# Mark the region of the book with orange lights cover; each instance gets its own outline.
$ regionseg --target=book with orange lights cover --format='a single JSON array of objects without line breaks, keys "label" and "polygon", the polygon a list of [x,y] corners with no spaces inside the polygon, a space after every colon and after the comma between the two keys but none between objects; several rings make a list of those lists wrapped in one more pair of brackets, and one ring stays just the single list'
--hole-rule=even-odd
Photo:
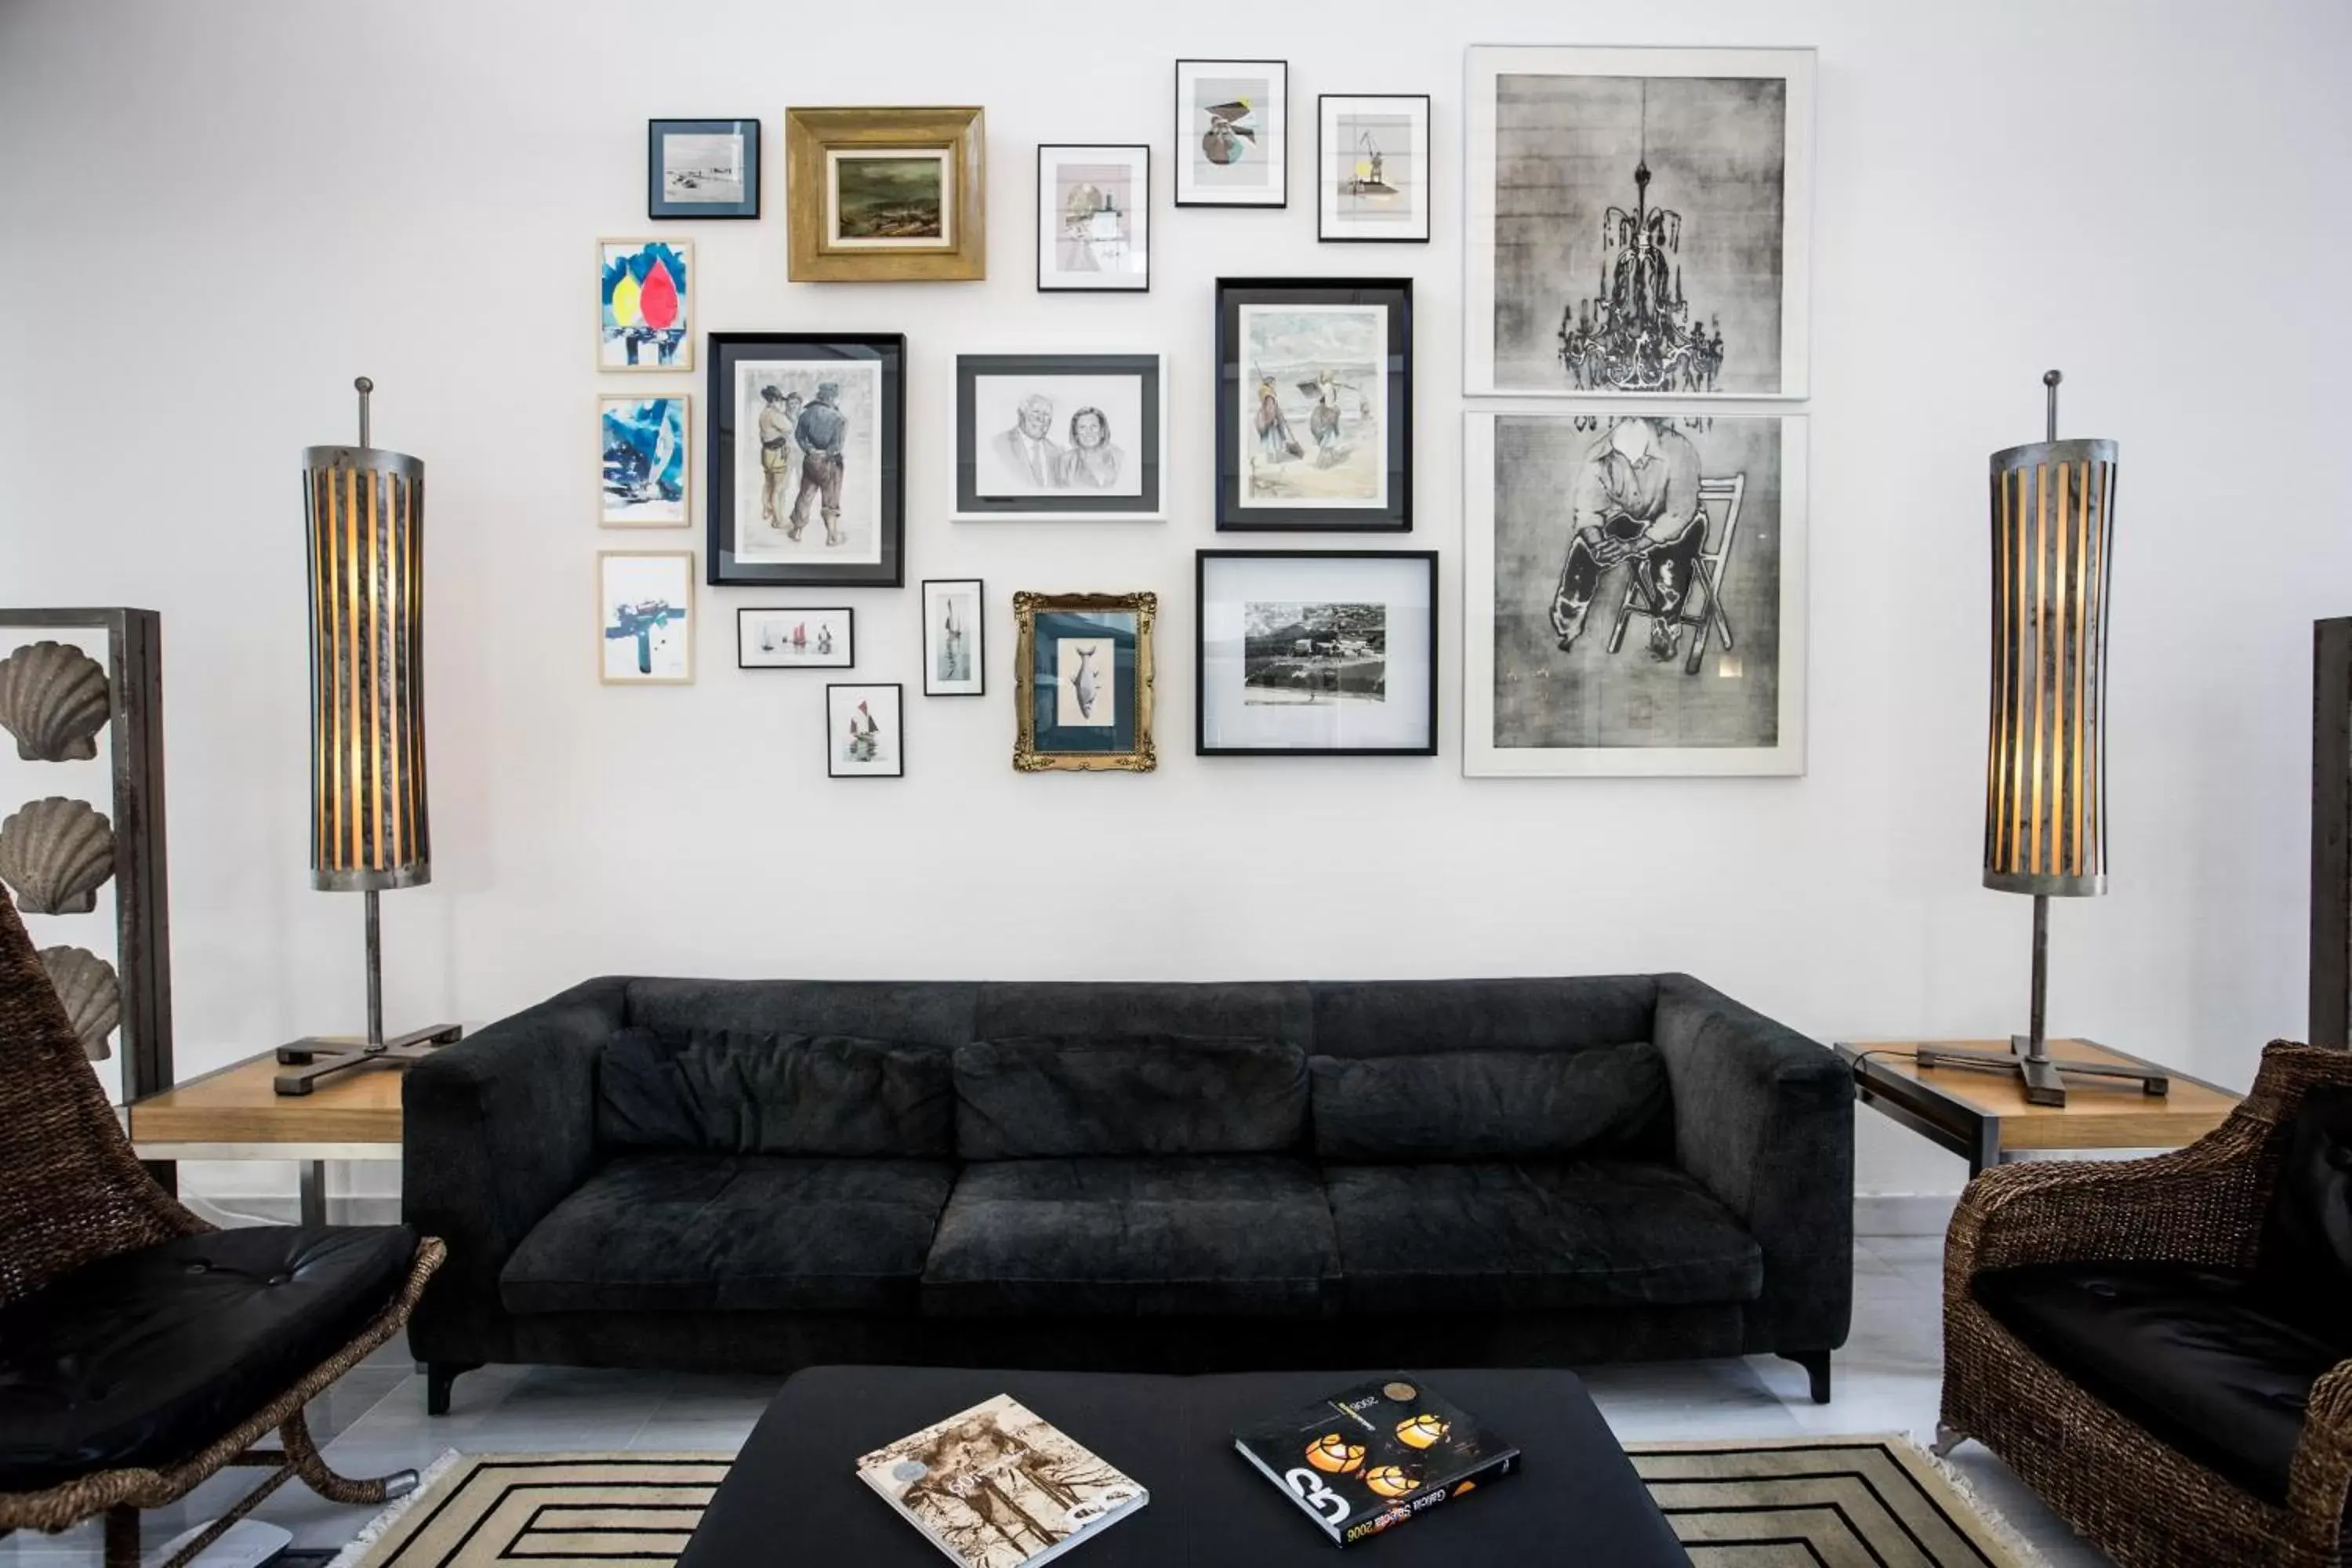
[{"label": "book with orange lights cover", "polygon": [[1342,1547],[1362,1541],[1517,1469],[1520,1452],[1410,1373],[1399,1373],[1355,1385],[1268,1425],[1235,1433],[1234,1447]]}]

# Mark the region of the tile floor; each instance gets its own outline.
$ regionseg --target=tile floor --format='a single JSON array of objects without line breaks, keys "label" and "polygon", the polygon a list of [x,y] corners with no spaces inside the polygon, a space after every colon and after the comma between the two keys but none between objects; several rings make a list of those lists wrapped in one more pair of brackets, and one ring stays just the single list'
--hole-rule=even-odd
[{"label": "tile floor", "polygon": [[[313,1431],[331,1438],[326,1453],[347,1475],[427,1466],[442,1451],[619,1450],[731,1451],[738,1447],[772,1394],[775,1379],[553,1368],[488,1368],[460,1379],[451,1415],[434,1420],[424,1414],[423,1383],[395,1344],[356,1370],[313,1406]],[[1870,1237],[1857,1242],[1855,1312],[1852,1337],[1835,1360],[1835,1401],[1825,1407],[1809,1402],[1802,1369],[1773,1358],[1596,1368],[1586,1375],[1597,1403],[1622,1440],[1930,1431],[1937,1414],[1940,1356],[1940,1237]],[[2075,1538],[1979,1446],[1967,1445],[1954,1457],[1980,1495],[2041,1550],[2051,1568],[2096,1568],[2106,1560]],[[350,1540],[374,1510],[330,1505],[293,1483],[268,1501],[258,1514],[294,1531],[298,1547],[332,1547]],[[0,1568],[56,1568],[100,1561],[94,1530],[0,1541]],[[218,1510],[243,1484],[234,1476],[209,1483],[178,1509],[150,1516],[149,1539],[155,1542]]]}]

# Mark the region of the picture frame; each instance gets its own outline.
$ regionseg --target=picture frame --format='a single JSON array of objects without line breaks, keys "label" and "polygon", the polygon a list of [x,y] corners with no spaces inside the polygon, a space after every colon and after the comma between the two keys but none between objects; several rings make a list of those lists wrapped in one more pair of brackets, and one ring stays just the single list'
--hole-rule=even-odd
[{"label": "picture frame", "polygon": [[905,775],[903,687],[898,683],[830,683],[826,686],[827,770],[828,778],[899,778]]},{"label": "picture frame", "polygon": [[647,215],[649,219],[758,219],[761,206],[760,120],[752,119],[650,119],[647,123]]},{"label": "picture frame", "polygon": [[601,551],[596,557],[596,597],[600,632],[598,653],[600,682],[609,685],[680,685],[693,683],[697,622],[694,600],[694,559],[692,551]]},{"label": "picture frame", "polygon": [[1427,243],[1431,238],[1432,174],[1430,96],[1426,94],[1325,94],[1318,98],[1317,174],[1318,240],[1326,243]]},{"label": "picture frame", "polygon": [[1148,292],[1150,287],[1151,150],[1148,144],[1045,143],[1038,146],[1035,193],[1037,291],[1044,292]]},{"label": "picture frame", "polygon": [[1216,287],[1216,528],[1222,531],[1408,531],[1412,526],[1412,280],[1405,278],[1350,279],[1219,279]]},{"label": "picture frame", "polygon": [[[705,511],[709,582],[714,585],[898,587],[903,585],[905,548],[905,340],[902,335],[824,332],[726,332],[709,334],[708,477]],[[832,416],[816,416],[831,388]]]},{"label": "picture frame", "polygon": [[1016,633],[1016,732],[1013,764],[1020,772],[1066,771],[1150,772],[1158,765],[1153,735],[1153,629],[1158,600],[1154,593],[1057,595],[1022,591],[1013,595]]},{"label": "picture frame", "polygon": [[960,353],[955,356],[950,416],[953,458],[949,513],[953,521],[1163,521],[1167,515],[1168,405],[1165,356],[1151,351],[1121,352]]},{"label": "picture frame", "polygon": [[736,641],[739,669],[854,668],[855,665],[855,609],[850,606],[739,606]]},{"label": "picture frame", "polygon": [[1195,753],[1201,755],[1434,756],[1437,752],[1438,557],[1436,551],[1205,549],[1196,552]]},{"label": "picture frame", "polygon": [[788,275],[793,281],[909,281],[976,280],[985,278],[984,113],[980,107],[794,108],[786,111]]},{"label": "picture frame", "polygon": [[926,697],[977,697],[985,695],[985,592],[982,579],[926,579],[922,584],[924,679],[923,692]]},{"label": "picture frame", "polygon": [[1809,395],[1810,276],[1816,50],[1761,48],[1476,46],[1465,53],[1464,394],[1578,398],[1801,399]]},{"label": "picture frame", "polygon": [[1174,114],[1176,160],[1174,205],[1180,207],[1286,207],[1287,204],[1288,79],[1286,60],[1179,59],[1175,62]]},{"label": "picture frame", "polygon": [[[1807,418],[1793,412],[1720,414],[1707,405],[1632,402],[1605,410],[1468,411],[1465,412],[1464,771],[1467,776],[1576,777],[1802,774],[1806,766]],[[1654,461],[1698,475],[1687,521],[1676,517],[1673,484],[1624,483]]]},{"label": "picture frame", "polygon": [[599,526],[608,528],[684,528],[691,525],[693,458],[691,394],[598,394],[599,474]]},{"label": "picture frame", "polygon": [[611,374],[684,374],[694,370],[692,240],[654,237],[600,238],[600,326],[597,364],[600,372]]}]

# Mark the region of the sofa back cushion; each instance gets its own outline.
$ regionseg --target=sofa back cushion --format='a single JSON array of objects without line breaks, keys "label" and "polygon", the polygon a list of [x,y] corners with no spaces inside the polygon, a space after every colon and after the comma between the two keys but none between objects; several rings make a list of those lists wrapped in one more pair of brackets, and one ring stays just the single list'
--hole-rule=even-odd
[{"label": "sofa back cushion", "polygon": [[1285,1041],[1243,1037],[1124,1035],[1102,1040],[1022,1037],[977,1041],[953,1053],[957,1152],[967,1160],[1110,1156],[1267,1153],[1290,1151],[1303,1142],[1308,1100],[1305,1052]]},{"label": "sofa back cushion", "polygon": [[954,1100],[949,1052],[938,1047],[848,1036],[697,1029],[673,1033],[630,1026],[615,1033],[600,1059],[598,1117],[599,1141],[608,1148],[688,1150],[719,1153],[878,1158],[940,1158],[953,1152]]},{"label": "sofa back cushion", "polygon": [[2274,1189],[2261,1257],[2264,1271],[2314,1302],[2326,1302],[2337,1313],[2352,1297],[2352,1088],[2322,1086],[2307,1093],[2291,1124]]},{"label": "sofa back cushion", "polygon": [[646,1027],[666,1036],[681,1036],[698,1030],[765,1034],[839,1035],[938,1047],[945,1050],[982,1036],[974,1027],[975,1003],[982,987],[975,983],[806,980],[730,980],[638,977],[627,980],[623,1024]]},{"label": "sofa back cushion", "polygon": [[1310,986],[1313,1051],[1341,1058],[1413,1055],[1456,1050],[1514,1051],[1621,1044],[1651,1040],[1658,991],[1655,976],[1640,974],[1589,977],[1336,982],[1317,982]]},{"label": "sofa back cushion", "polygon": [[1550,1050],[1459,1050],[1357,1058],[1317,1055],[1309,1060],[1316,1152],[1324,1158],[1354,1162],[1570,1159],[1660,1152],[1665,1144],[1669,1118],[1668,1085],[1663,1058],[1653,1044],[1640,1042]]}]

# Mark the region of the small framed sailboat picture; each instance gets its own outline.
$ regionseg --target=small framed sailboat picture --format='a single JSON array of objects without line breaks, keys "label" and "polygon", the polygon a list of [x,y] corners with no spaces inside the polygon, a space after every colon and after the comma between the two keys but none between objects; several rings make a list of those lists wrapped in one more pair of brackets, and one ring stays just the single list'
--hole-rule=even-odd
[{"label": "small framed sailboat picture", "polygon": [[847,606],[740,607],[738,612],[738,663],[740,669],[849,668],[855,665],[854,610]]},{"label": "small framed sailboat picture", "polygon": [[1318,239],[1325,242],[1427,243],[1431,237],[1430,98],[1426,95],[1322,95],[1318,100]]},{"label": "small framed sailboat picture", "polygon": [[827,685],[827,763],[829,778],[903,777],[902,687],[898,684],[835,684]]},{"label": "small framed sailboat picture", "polygon": [[984,696],[984,586],[981,579],[961,580],[927,580],[922,584],[924,625],[924,695],[930,697]]}]

